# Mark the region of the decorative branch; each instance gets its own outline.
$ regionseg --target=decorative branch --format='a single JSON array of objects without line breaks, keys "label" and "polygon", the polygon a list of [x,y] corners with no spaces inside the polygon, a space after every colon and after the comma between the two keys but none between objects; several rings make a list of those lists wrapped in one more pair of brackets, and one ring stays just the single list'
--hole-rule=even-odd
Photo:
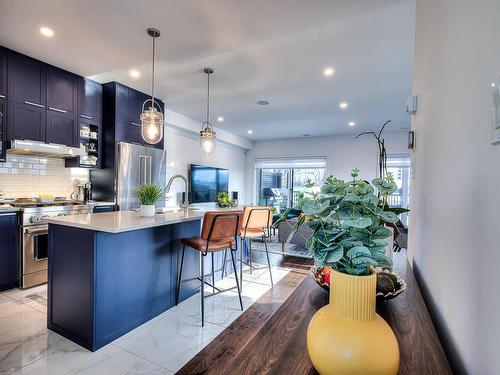
[{"label": "decorative branch", "polygon": [[387,174],[387,155],[385,147],[385,141],[382,137],[383,132],[386,126],[391,123],[391,120],[387,120],[380,129],[378,133],[371,131],[363,132],[357,135],[355,138],[356,139],[364,135],[372,135],[377,140],[377,144],[379,151],[378,166],[379,164],[379,177],[384,178]]}]

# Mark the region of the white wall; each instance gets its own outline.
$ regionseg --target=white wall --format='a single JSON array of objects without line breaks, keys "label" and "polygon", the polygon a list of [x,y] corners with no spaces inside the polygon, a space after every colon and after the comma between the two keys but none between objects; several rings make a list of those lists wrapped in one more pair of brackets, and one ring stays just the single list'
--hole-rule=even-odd
[{"label": "white wall", "polygon": [[412,182],[411,199],[409,254],[414,260],[414,267],[429,291],[431,305],[447,347],[450,359],[455,363],[457,373],[467,372],[471,374],[498,374],[500,363],[498,352],[500,341],[500,304],[498,280],[500,257],[499,203],[500,187],[500,146],[490,145],[492,92],[491,83],[500,72],[500,0],[417,0],[415,61],[414,68],[414,93],[419,96],[419,109],[412,122],[416,132],[416,149],[413,156],[415,164],[415,177]]},{"label": "white wall", "polygon": [[[165,146],[167,153],[168,177],[178,173],[188,177],[188,170],[189,164],[193,163],[225,168],[229,169],[229,191],[237,191],[243,194],[244,188],[245,156],[245,149],[220,141],[217,142],[215,151],[210,155],[206,156],[200,151],[199,135],[190,132],[167,126],[165,134]],[[184,183],[180,180],[176,180],[172,186],[171,192],[174,196],[167,202],[167,205],[177,205],[180,200],[180,194],[184,189]]]},{"label": "white wall", "polygon": [[[245,203],[252,203],[254,199],[254,160],[261,158],[316,156],[327,156],[328,173],[344,179],[350,178],[350,173],[353,168],[360,168],[361,176],[366,179],[371,179],[376,176],[378,151],[377,143],[373,136],[366,135],[356,139],[352,136],[341,136],[319,137],[288,139],[281,140],[259,141],[254,142],[252,150],[248,151],[246,163]],[[395,132],[391,133],[385,133],[386,147],[389,154],[407,154],[407,132]]]}]

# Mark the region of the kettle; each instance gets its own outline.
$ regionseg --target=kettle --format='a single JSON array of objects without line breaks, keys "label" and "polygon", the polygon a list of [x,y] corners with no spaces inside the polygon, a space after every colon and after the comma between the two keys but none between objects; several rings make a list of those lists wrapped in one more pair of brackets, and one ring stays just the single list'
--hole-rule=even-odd
[{"label": "kettle", "polygon": [[90,181],[89,183],[79,184],[75,186],[75,192],[71,193],[71,199],[78,201],[85,202],[91,201],[92,199],[92,189]]}]

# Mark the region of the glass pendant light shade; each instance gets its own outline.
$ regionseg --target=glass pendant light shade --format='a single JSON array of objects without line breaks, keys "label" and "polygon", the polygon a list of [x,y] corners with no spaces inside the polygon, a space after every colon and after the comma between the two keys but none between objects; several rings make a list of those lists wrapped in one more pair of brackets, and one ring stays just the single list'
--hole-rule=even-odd
[{"label": "glass pendant light shade", "polygon": [[202,152],[206,155],[208,155],[212,153],[215,149],[215,144],[216,134],[211,125],[208,121],[203,124],[202,130],[200,132],[200,145]]},{"label": "glass pendant light shade", "polygon": [[205,68],[203,72],[207,74],[207,93],[206,116],[206,120],[203,124],[200,133],[200,145],[202,152],[206,155],[211,154],[215,149],[215,144],[216,134],[212,127],[210,120],[210,75],[215,71],[211,68]]},{"label": "glass pendant light shade", "polygon": [[[147,110],[144,110],[144,105],[148,102],[146,101],[143,105],[143,109],[140,116],[141,124],[141,133],[142,137],[147,143],[152,144],[156,144],[162,140],[163,136],[164,120],[164,116],[160,108],[159,112],[154,105],[149,107]],[[148,99],[149,102],[152,99]]]},{"label": "glass pendant light shade", "polygon": [[[141,124],[141,137],[149,144],[156,144],[162,140],[164,127],[164,115],[160,105],[155,101],[154,96],[155,49],[155,39],[160,36],[160,31],[153,28],[148,28],[147,31],[148,35],[152,37],[153,43],[152,75],[152,96],[144,102],[142,108],[142,112],[140,116]],[[150,106],[146,108],[146,104],[150,101]],[[160,111],[156,108],[157,105]]]}]

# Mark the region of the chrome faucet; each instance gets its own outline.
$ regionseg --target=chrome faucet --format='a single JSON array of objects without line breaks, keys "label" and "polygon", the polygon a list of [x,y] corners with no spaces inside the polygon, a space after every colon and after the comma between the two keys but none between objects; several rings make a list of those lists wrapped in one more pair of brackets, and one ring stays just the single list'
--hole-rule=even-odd
[{"label": "chrome faucet", "polygon": [[173,182],[176,178],[179,178],[183,180],[185,184],[184,198],[184,202],[181,202],[180,207],[187,208],[189,205],[188,195],[189,189],[189,184],[188,180],[185,176],[178,174],[176,174],[170,178],[165,189],[165,193],[169,193],[171,186]]}]

